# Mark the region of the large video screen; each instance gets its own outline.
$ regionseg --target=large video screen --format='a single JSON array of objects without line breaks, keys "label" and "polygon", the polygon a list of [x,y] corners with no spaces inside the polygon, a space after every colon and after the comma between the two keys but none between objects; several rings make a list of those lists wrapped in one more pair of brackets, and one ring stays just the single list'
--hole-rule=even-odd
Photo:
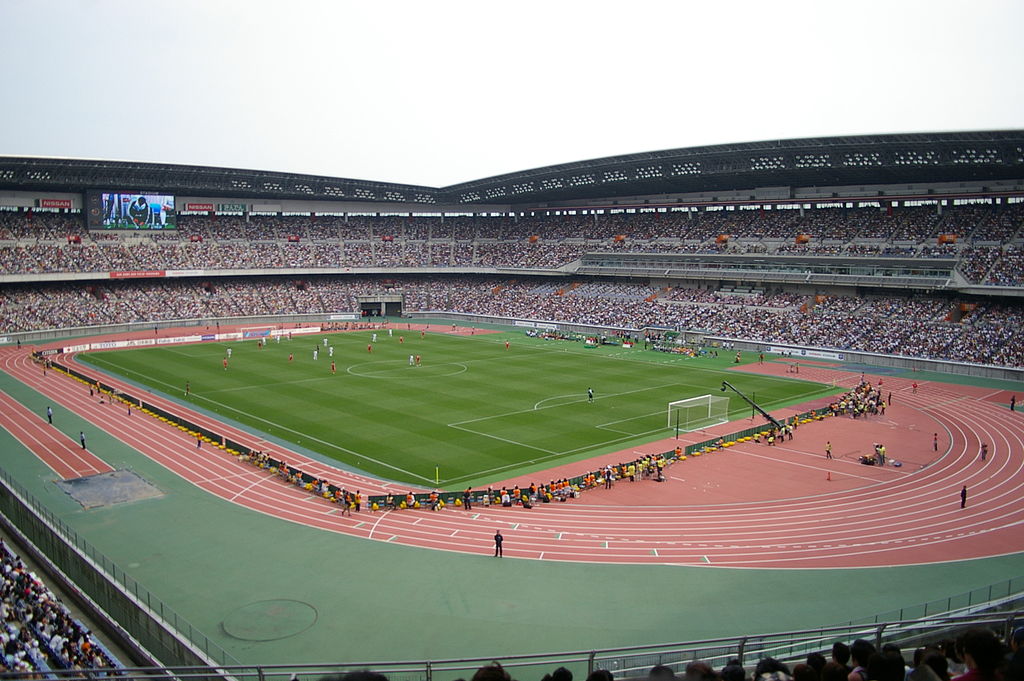
[{"label": "large video screen", "polygon": [[103,192],[101,196],[99,227],[105,229],[122,229],[149,230],[176,229],[175,197],[170,195],[131,193],[109,193]]}]

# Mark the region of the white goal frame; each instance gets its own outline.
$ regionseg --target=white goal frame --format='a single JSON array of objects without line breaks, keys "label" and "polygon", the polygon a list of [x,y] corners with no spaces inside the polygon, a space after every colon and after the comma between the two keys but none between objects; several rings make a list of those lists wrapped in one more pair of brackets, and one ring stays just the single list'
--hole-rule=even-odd
[{"label": "white goal frame", "polygon": [[[729,397],[706,394],[701,396],[670,402],[667,408],[667,427],[671,429],[677,427],[681,430],[688,431],[696,430],[728,422]],[[673,417],[677,415],[685,415],[685,419]]]}]

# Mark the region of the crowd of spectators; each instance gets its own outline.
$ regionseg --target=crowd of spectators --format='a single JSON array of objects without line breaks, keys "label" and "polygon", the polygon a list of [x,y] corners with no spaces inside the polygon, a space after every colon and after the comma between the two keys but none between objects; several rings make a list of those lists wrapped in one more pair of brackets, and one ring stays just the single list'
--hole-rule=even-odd
[{"label": "crowd of spectators", "polygon": [[[666,253],[746,253],[958,258],[959,268],[970,281],[978,281],[1001,256],[1010,277],[998,270],[992,284],[1013,279],[1017,259],[999,249],[1017,238],[1024,223],[1024,204],[949,206],[940,213],[934,206],[905,207],[889,212],[880,208],[794,210],[707,210],[696,212],[625,212],[603,215],[576,215],[457,218],[385,216],[180,215],[176,231],[112,233],[86,230],[80,215],[46,212],[0,212],[0,262],[8,273],[98,272],[111,270],[363,267],[469,267],[556,268],[576,260],[585,252],[607,250]],[[957,234],[960,243],[938,244],[938,235]]]},{"label": "crowd of spectators", "polygon": [[986,283],[1002,286],[1021,286],[1024,282],[1024,248],[1011,246],[1006,248],[989,271]]},{"label": "crowd of spectators", "polygon": [[72,616],[67,608],[4,542],[0,539],[0,567],[2,574],[0,585],[0,619],[2,626],[0,633],[3,655],[0,661],[0,671],[33,672],[45,673],[53,669],[97,670],[121,666],[96,640],[88,629]]},{"label": "crowd of spectators", "polygon": [[401,293],[404,311],[451,312],[640,329],[651,326],[704,331],[708,334],[767,343],[807,346],[1011,366],[1024,366],[1024,313],[1018,305],[990,303],[978,305],[961,320],[957,301],[945,298],[807,296],[784,292],[755,293],[742,296],[680,287],[665,289],[629,283],[513,280],[475,276],[389,279],[357,275],[296,278],[222,278],[178,280],[113,281],[100,284],[67,283],[39,285],[10,285],[0,290],[0,333],[118,323],[265,315],[351,312],[359,309],[358,296]]}]

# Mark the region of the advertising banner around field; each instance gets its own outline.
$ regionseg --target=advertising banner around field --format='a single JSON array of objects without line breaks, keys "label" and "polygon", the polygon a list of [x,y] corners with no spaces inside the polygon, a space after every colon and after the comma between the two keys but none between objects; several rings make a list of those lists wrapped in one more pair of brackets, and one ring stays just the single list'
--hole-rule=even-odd
[{"label": "advertising banner around field", "polygon": [[348,313],[346,314],[331,314],[328,319],[332,321],[345,320],[358,320],[361,316],[357,313]]},{"label": "advertising banner around field", "polygon": [[217,204],[216,210],[219,212],[244,212],[247,208],[247,204],[224,203],[226,204]]},{"label": "advertising banner around field", "polygon": [[260,338],[275,335],[302,334],[314,334],[322,332],[320,326],[278,330],[265,329],[248,331],[244,334],[239,332],[219,334],[202,334],[174,337],[105,341],[89,344],[84,344],[43,350],[36,354],[43,356],[49,356],[64,353],[82,352],[92,350],[103,350],[161,345],[168,345],[188,343],[195,343],[204,341],[241,340],[245,338]]},{"label": "advertising banner around field", "polygon": [[189,211],[194,211],[201,212],[203,211],[210,212],[214,210],[214,204],[210,203],[186,203],[184,210]]},{"label": "advertising banner around field", "polygon": [[142,278],[165,277],[165,270],[134,270],[132,271],[115,271],[109,272],[109,278],[114,279],[137,278]]},{"label": "advertising banner around field", "polygon": [[539,322],[535,324],[535,328],[546,330],[551,330],[553,331],[558,330],[558,326],[555,324]]},{"label": "advertising banner around field", "polygon": [[765,351],[770,353],[791,356],[817,358],[843,361],[845,357],[844,353],[838,352],[832,352],[795,347],[775,346],[766,346]]},{"label": "advertising banner around field", "polygon": [[168,270],[164,271],[164,276],[169,277],[185,277],[202,276],[206,274],[206,271],[201,269],[195,269],[191,270]]},{"label": "advertising banner around field", "polygon": [[514,320],[513,325],[518,327],[535,328],[535,323],[530,321]]},{"label": "advertising banner around field", "polygon": [[38,207],[44,208],[72,209],[72,199],[38,199]]},{"label": "advertising banner around field", "polygon": [[7,336],[2,336],[4,337],[0,337],[0,344],[11,343],[12,339],[11,338]]}]

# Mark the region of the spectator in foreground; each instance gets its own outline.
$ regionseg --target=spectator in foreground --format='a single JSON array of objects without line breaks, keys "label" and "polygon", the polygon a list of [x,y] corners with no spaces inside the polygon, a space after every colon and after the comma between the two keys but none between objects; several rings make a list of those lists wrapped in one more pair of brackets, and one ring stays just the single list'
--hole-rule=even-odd
[{"label": "spectator in foreground", "polygon": [[849,673],[850,648],[844,643],[840,641],[836,641],[832,647],[831,660],[843,667]]},{"label": "spectator in foreground", "polygon": [[765,657],[760,660],[755,669],[753,676],[754,681],[791,681],[792,677],[789,668],[784,664],[770,657]]},{"label": "spectator in foreground", "polygon": [[833,660],[826,663],[822,669],[821,674],[821,681],[846,681],[849,672],[846,666]]},{"label": "spectator in foreground", "polygon": [[614,681],[614,675],[610,671],[603,669],[596,669],[587,677],[586,681]]},{"label": "spectator in foreground", "polygon": [[676,678],[673,670],[668,666],[659,664],[651,668],[648,675],[648,679],[651,681],[675,681]]},{"label": "spectator in foreground", "polygon": [[723,667],[719,675],[722,681],[745,681],[746,675],[745,671],[738,659],[732,659]]},{"label": "spectator in foreground", "polygon": [[868,681],[867,666],[872,655],[876,653],[874,646],[869,642],[863,639],[856,639],[850,647],[850,654],[854,667],[848,675],[848,681]]},{"label": "spectator in foreground", "polygon": [[564,667],[560,667],[550,674],[545,674],[541,681],[572,681],[573,675],[571,671]]},{"label": "spectator in foreground", "polygon": [[1017,627],[1011,634],[1008,643],[1011,652],[1008,658],[1008,663],[1006,671],[1004,675],[1007,681],[1024,681],[1024,627]]},{"label": "spectator in foreground", "polygon": [[793,681],[819,681],[818,673],[808,664],[801,663],[794,666],[792,675]]},{"label": "spectator in foreground", "polygon": [[892,652],[874,653],[869,659],[867,667],[867,678],[873,681],[905,681],[906,669],[902,656]]},{"label": "spectator in foreground", "polygon": [[500,663],[494,660],[490,665],[486,665],[479,668],[474,674],[471,681],[512,681],[511,677],[507,671],[503,669]]},{"label": "spectator in foreground", "polygon": [[824,656],[824,655],[818,652],[813,652],[808,655],[805,663],[815,671],[816,678],[820,679],[821,673],[827,661]]},{"label": "spectator in foreground", "polygon": [[716,678],[715,672],[710,665],[702,661],[695,660],[687,664],[685,672],[685,681],[714,681]]},{"label": "spectator in foreground", "polygon": [[916,650],[914,667],[908,676],[908,681],[950,681],[948,670],[948,662],[944,654],[935,647],[927,647]]},{"label": "spectator in foreground", "polygon": [[997,677],[997,671],[1004,659],[1003,648],[1001,643],[991,631],[984,629],[970,629],[962,636],[959,642],[959,646],[963,654],[963,660],[967,668],[967,672],[953,679],[955,681],[994,681]]}]

